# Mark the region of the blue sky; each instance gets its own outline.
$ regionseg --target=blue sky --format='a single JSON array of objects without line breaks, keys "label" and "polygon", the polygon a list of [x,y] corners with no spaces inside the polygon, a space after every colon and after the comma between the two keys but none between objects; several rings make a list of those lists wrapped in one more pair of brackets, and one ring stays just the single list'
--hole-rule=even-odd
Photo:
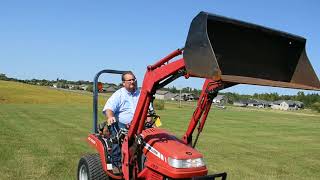
[{"label": "blue sky", "polygon": [[[306,48],[308,56],[318,76],[320,76],[320,25],[319,21],[320,15],[320,1],[314,0],[305,1],[301,0],[293,0],[239,1],[223,0],[171,1],[167,0],[159,1],[125,1],[127,2],[100,0],[62,0],[46,1],[22,0],[18,1],[12,0],[1,0],[0,5],[0,71],[10,77],[22,79],[48,79],[53,80],[57,78],[71,80],[92,80],[95,74],[103,69],[131,70],[135,72],[139,81],[141,82],[147,66],[176,49],[184,46],[191,20],[201,11],[205,11],[249,22],[292,33],[307,38]],[[226,90],[233,92],[248,94],[267,92],[277,92],[281,94],[295,94],[297,90],[242,85],[238,85]],[[189,86],[200,89],[203,80],[195,79],[188,80],[180,79],[172,84],[179,88]],[[119,82],[117,76],[103,76],[101,80]],[[308,93],[313,91],[304,91]]]}]

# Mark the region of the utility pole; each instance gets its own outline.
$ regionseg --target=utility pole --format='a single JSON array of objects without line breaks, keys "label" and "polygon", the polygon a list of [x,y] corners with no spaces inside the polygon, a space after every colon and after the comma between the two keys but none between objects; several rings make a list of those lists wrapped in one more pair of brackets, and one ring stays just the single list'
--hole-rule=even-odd
[{"label": "utility pole", "polygon": [[180,89],[179,102],[179,108],[181,108],[181,87]]}]

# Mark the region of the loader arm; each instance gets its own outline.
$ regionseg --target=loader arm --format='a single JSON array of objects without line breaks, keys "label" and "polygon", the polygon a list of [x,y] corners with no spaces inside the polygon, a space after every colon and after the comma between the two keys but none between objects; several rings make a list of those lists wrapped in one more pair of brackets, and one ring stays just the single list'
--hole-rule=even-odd
[{"label": "loader arm", "polygon": [[144,127],[145,120],[147,117],[147,112],[152,98],[156,91],[156,90],[184,74],[185,66],[183,58],[177,60],[169,63],[169,59],[170,60],[177,56],[181,55],[183,51],[182,49],[178,49],[159,61],[153,65],[147,67],[147,70],[145,74],[137,106],[129,129],[128,136],[124,140],[122,147],[122,156],[123,160],[122,167],[123,177],[127,180],[132,177],[137,178],[136,169],[136,160],[134,154],[136,150],[134,144],[136,138],[142,131]]},{"label": "loader arm", "polygon": [[[192,135],[196,127],[200,120],[200,122],[200,123],[198,127],[198,135],[201,133],[208,115],[209,111],[210,110],[213,98],[217,96],[218,91],[222,88],[223,88],[223,83],[220,81],[214,81],[210,79],[206,79],[203,85],[202,91],[197,103],[197,106],[192,116],[187,130],[182,139],[185,144],[192,145]],[[200,119],[200,117],[201,118],[201,122]]]},{"label": "loader arm", "polygon": [[[178,49],[154,64],[147,67],[147,71],[145,74],[141,90],[139,99],[133,119],[130,127],[129,132],[122,145],[122,151],[123,163],[122,170],[124,179],[128,179],[131,177],[137,178],[138,174],[137,175],[136,160],[134,154],[136,150],[135,143],[136,138],[143,130],[149,106],[152,98],[156,91],[169,83],[182,76],[186,78],[193,76],[187,73],[185,65],[185,59],[183,58],[170,62],[169,61],[177,56],[181,55],[183,53],[183,49]],[[203,85],[202,93],[198,101],[197,107],[190,121],[188,129],[182,139],[185,144],[192,144],[192,135],[201,117],[201,120],[198,129],[198,137],[204,126],[208,114],[210,110],[213,98],[217,95],[218,91],[236,84],[236,83],[223,82],[219,80],[206,79]]]}]

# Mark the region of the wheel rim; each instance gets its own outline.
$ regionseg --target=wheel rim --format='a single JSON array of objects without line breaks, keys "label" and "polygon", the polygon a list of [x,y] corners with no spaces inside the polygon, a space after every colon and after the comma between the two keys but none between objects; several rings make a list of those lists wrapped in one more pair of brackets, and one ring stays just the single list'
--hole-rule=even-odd
[{"label": "wheel rim", "polygon": [[80,167],[79,174],[79,180],[88,180],[88,172],[86,167],[84,164]]}]

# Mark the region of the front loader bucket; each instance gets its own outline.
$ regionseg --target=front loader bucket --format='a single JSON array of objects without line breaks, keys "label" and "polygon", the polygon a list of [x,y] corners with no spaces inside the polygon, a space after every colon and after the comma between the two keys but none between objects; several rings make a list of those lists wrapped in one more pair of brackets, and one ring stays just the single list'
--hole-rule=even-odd
[{"label": "front loader bucket", "polygon": [[301,89],[320,90],[320,83],[309,61],[305,51],[306,40],[301,37],[283,32],[260,26],[228,18],[203,12],[200,12],[193,20],[190,27],[183,55],[188,74],[193,76],[209,78],[216,80],[220,80],[235,84],[250,84],[270,86],[296,88]]}]

